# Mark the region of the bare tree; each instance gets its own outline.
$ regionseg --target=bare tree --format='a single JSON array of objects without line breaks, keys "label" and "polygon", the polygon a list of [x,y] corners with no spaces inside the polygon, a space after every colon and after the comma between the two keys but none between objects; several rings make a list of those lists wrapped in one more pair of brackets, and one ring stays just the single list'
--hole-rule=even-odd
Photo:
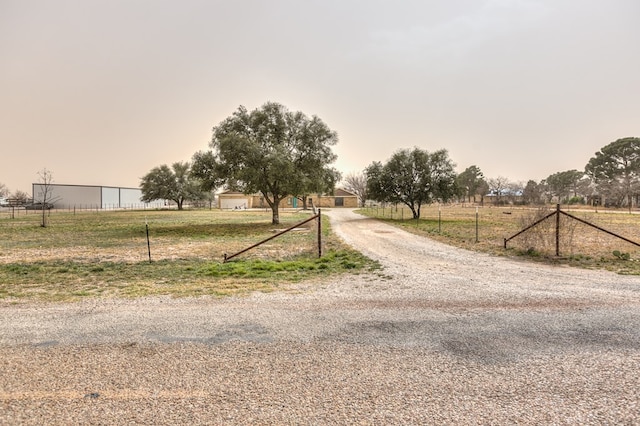
[{"label": "bare tree", "polygon": [[22,205],[28,202],[28,201],[30,197],[28,193],[20,190],[16,190],[15,192],[11,194],[10,198],[16,203]]},{"label": "bare tree", "polygon": [[360,207],[364,207],[367,199],[367,176],[363,173],[350,173],[345,176],[343,184],[344,188],[348,191],[356,195],[358,199]]},{"label": "bare tree", "polygon": [[34,202],[41,202],[42,216],[41,227],[47,227],[47,214],[49,203],[53,202],[53,177],[52,172],[45,168],[38,172],[39,181],[38,184],[38,191],[37,196],[34,192]]},{"label": "bare tree", "polygon": [[507,192],[506,194],[510,203],[515,204],[522,203],[525,184],[522,182],[509,182],[507,185]]},{"label": "bare tree", "polygon": [[500,204],[503,200],[503,196],[507,193],[509,182],[508,178],[501,176],[496,177],[498,178],[492,178],[487,181],[489,189],[491,195],[495,196],[495,203]]},{"label": "bare tree", "polygon": [[4,183],[0,183],[0,198],[3,198],[8,196],[9,194],[9,190]]}]

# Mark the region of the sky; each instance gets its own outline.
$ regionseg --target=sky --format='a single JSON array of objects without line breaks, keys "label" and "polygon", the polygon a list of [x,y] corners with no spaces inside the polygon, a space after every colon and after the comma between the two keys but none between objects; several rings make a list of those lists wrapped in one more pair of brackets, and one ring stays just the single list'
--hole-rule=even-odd
[{"label": "sky", "polygon": [[50,170],[54,183],[135,187],[152,167],[191,159],[195,152],[208,149],[213,128],[242,105],[251,111],[270,101],[321,119],[339,135],[334,166],[344,174],[361,172],[374,161],[386,162],[398,149],[447,150],[459,173],[471,165],[479,166],[486,178],[505,177],[514,182],[538,181],[561,170],[582,169],[598,149],[622,137],[640,137],[640,2],[634,0],[149,0],[0,0],[0,181],[10,189],[29,192],[42,169]]}]

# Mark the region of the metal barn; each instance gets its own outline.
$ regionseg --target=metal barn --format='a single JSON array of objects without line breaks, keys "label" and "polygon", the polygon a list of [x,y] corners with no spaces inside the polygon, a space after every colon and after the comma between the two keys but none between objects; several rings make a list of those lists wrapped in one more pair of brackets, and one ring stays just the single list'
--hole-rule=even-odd
[{"label": "metal barn", "polygon": [[32,194],[34,202],[42,202],[45,194],[45,188],[48,188],[48,193],[46,194],[47,202],[54,205],[54,208],[63,209],[120,209],[127,208],[132,209],[159,208],[165,206],[165,200],[155,200],[149,203],[141,201],[142,193],[140,188],[132,188],[101,186],[61,184],[51,184],[46,186],[40,183],[32,183]]}]

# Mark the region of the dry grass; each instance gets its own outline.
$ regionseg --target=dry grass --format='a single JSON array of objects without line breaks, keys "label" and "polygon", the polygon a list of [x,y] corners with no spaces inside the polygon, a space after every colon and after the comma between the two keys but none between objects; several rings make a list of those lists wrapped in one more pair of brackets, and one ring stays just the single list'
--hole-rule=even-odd
[{"label": "dry grass", "polygon": [[[391,222],[415,233],[422,234],[451,245],[498,255],[521,256],[533,260],[591,268],[607,269],[625,274],[640,274],[640,247],[629,243],[560,214],[560,256],[556,256],[555,215],[528,231],[509,241],[505,251],[504,241],[537,220],[554,211],[555,207],[534,208],[506,207],[478,207],[478,241],[476,242],[476,207],[423,205],[420,221],[412,220],[410,210],[395,207],[364,209],[362,213]],[[565,211],[577,217],[640,244],[640,214],[623,211],[575,209]]]},{"label": "dry grass", "polygon": [[[228,263],[223,263],[224,253],[231,254],[246,248],[310,217],[310,212],[281,212],[281,225],[272,226],[270,211],[248,211],[192,210],[183,211],[52,212],[47,229],[40,227],[39,217],[33,214],[0,218],[0,300],[13,302],[20,300],[64,301],[88,297],[135,297],[151,295],[192,296],[204,295],[223,296],[258,291],[269,291],[285,288],[288,283],[339,273],[357,273],[366,269],[378,269],[377,264],[345,246],[329,232],[329,221],[323,217],[323,258],[318,258],[316,220],[245,253]],[[146,237],[146,224],[149,228],[151,262]]]}]

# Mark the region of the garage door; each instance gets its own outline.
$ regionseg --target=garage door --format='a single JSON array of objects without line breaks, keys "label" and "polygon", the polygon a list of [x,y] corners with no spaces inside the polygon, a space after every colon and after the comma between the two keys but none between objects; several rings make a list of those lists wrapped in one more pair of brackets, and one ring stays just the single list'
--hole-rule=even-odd
[{"label": "garage door", "polygon": [[220,201],[220,205],[222,209],[244,209],[248,208],[249,204],[249,200],[246,198],[230,198],[226,199],[221,197]]}]

